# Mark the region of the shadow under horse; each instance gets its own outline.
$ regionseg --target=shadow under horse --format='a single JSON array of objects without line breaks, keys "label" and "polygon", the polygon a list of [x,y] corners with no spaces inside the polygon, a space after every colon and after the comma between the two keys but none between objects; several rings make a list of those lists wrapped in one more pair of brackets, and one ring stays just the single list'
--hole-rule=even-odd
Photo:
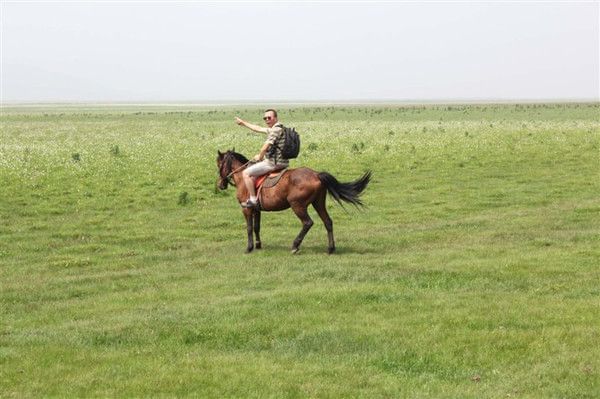
[{"label": "shadow under horse", "polygon": [[[327,192],[343,207],[342,201],[358,206],[363,205],[359,197],[367,186],[371,178],[371,171],[367,172],[354,182],[346,183],[341,183],[333,176],[326,172],[316,172],[308,168],[285,169],[278,183],[273,187],[261,189],[260,202],[260,209],[241,208],[246,220],[248,240],[246,252],[261,248],[260,229],[261,210],[268,211],[279,211],[291,208],[302,223],[302,228],[292,245],[292,253],[297,253],[304,238],[314,223],[306,210],[311,203],[326,227],[328,237],[328,254],[335,252],[335,245],[333,233],[333,223],[326,209],[326,196]],[[241,173],[249,164],[248,158],[229,149],[224,153],[218,151],[217,164],[219,171],[218,188],[224,191],[230,183],[236,187],[238,202],[246,201],[249,195]],[[256,238],[256,247],[253,238],[253,231]]]}]

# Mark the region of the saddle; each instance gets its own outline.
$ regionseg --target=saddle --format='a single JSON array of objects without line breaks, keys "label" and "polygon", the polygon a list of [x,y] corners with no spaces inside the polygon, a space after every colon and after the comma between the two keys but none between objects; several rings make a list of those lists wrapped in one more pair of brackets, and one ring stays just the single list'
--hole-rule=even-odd
[{"label": "saddle", "polygon": [[262,208],[262,192],[263,188],[270,188],[275,186],[279,181],[288,168],[286,166],[282,169],[276,170],[268,173],[264,175],[257,177],[255,181],[255,186],[257,193],[258,204],[259,208]]},{"label": "saddle", "polygon": [[279,181],[283,175],[287,168],[276,170],[260,176],[255,179],[255,187],[257,191],[263,188],[269,188],[275,186]]}]

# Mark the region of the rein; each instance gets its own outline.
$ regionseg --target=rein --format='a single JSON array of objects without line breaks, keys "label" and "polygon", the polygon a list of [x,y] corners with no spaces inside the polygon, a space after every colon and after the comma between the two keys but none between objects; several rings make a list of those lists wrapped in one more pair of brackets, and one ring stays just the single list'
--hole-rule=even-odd
[{"label": "rein", "polygon": [[226,177],[229,179],[235,174],[242,170],[244,168],[250,163],[253,161],[249,161],[247,162],[236,169],[228,174]]}]

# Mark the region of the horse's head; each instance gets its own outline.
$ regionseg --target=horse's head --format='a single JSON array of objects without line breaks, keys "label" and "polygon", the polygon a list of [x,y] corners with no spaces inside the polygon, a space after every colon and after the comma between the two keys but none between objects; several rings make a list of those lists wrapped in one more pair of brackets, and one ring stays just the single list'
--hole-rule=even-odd
[{"label": "horse's head", "polygon": [[222,190],[226,189],[228,184],[231,184],[235,186],[234,179],[232,180],[233,175],[242,171],[249,162],[247,158],[241,154],[237,153],[232,149],[224,153],[218,152],[217,161],[217,166],[219,170],[219,178],[218,187]]},{"label": "horse's head", "polygon": [[218,151],[218,155],[216,161],[219,172],[218,187],[221,191],[222,190],[226,189],[228,185],[230,177],[229,175],[232,170],[232,164],[233,158],[232,151],[228,151],[224,153]]}]

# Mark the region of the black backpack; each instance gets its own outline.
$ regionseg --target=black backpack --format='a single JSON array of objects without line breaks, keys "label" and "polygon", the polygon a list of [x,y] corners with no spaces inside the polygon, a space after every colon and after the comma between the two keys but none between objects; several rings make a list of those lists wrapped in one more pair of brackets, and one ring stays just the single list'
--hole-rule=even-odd
[{"label": "black backpack", "polygon": [[294,128],[289,128],[282,125],[282,134],[284,137],[284,142],[282,148],[280,148],[281,152],[283,158],[288,159],[292,159],[297,157],[299,153],[300,147],[300,137]]}]

